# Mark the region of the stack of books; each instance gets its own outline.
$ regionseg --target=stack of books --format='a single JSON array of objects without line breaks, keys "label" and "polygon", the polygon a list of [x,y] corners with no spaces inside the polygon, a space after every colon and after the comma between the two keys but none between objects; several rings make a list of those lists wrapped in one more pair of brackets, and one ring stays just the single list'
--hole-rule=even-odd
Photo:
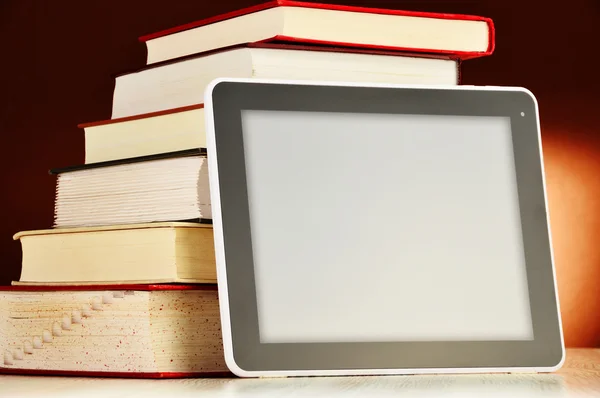
[{"label": "stack of books", "polygon": [[147,65],[139,70],[116,77],[111,119],[81,125],[85,135],[85,164],[50,170],[57,178],[54,224],[46,229],[20,232],[14,236],[22,245],[23,256],[20,280],[0,291],[0,372],[111,375],[138,377],[170,377],[227,373],[223,356],[217,292],[202,101],[205,87],[216,77],[274,78],[308,80],[460,85],[460,67],[463,60],[492,54],[494,42],[493,23],[487,18],[459,15],[421,13],[281,1],[275,1],[182,26],[140,38],[147,45]]}]

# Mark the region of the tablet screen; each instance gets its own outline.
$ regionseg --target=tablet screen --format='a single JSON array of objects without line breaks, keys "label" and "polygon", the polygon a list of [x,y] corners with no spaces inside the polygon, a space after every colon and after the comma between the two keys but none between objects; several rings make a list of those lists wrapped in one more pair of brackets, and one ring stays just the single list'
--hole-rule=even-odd
[{"label": "tablet screen", "polygon": [[416,341],[533,340],[533,336],[509,117],[466,116],[243,110],[242,122],[260,341],[266,343]]}]

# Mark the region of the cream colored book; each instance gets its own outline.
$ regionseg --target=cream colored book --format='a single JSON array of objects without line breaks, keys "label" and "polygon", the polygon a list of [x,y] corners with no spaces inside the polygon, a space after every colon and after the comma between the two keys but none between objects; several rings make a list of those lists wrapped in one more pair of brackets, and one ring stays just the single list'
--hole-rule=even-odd
[{"label": "cream colored book", "polygon": [[120,75],[116,77],[111,118],[115,119],[187,106],[204,102],[204,90],[212,80],[222,77],[287,79],[292,80],[366,82],[409,84],[438,84],[457,85],[459,81],[459,63],[456,59],[435,57],[394,55],[383,52],[367,52],[347,49],[334,51],[325,51],[309,47],[292,50],[290,46],[277,48],[256,44],[251,46],[224,49],[211,53],[199,54],[189,58],[174,60],[166,63],[153,65],[137,71]]},{"label": "cream colored book", "polygon": [[202,221],[209,222],[212,217],[206,156],[200,149],[191,150],[90,165],[78,165],[52,171],[57,177],[54,226],[63,228],[156,222],[181,221]]},{"label": "cream colored book", "polygon": [[206,137],[204,125],[204,113],[203,104],[189,106],[134,116],[80,124],[79,127],[84,130],[85,142],[85,163],[87,164],[132,158],[199,148],[206,148]]},{"label": "cream colored book", "polygon": [[61,228],[18,232],[13,238],[20,241],[22,246],[22,269],[20,280],[12,284],[44,284],[49,285],[159,283],[175,282],[194,283],[216,283],[216,268],[212,225],[209,224],[168,222],[79,228]]},{"label": "cream colored book", "polygon": [[24,287],[0,288],[0,373],[19,373],[111,375],[138,377],[175,377],[227,372],[223,353],[217,292],[216,286],[188,285],[129,285],[125,286],[64,287],[60,288],[40,287]]}]

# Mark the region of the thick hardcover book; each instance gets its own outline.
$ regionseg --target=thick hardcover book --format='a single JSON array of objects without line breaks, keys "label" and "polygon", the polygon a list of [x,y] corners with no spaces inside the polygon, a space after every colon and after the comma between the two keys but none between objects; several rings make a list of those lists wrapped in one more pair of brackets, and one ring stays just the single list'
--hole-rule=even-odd
[{"label": "thick hardcover book", "polygon": [[14,239],[20,241],[23,253],[20,281],[12,284],[49,285],[113,285],[136,284],[177,283],[216,283],[216,274],[212,225],[194,222],[155,222],[139,224],[129,224],[86,227],[58,228],[22,231],[14,235]]},{"label": "thick hardcover book", "polygon": [[0,287],[0,348],[3,355],[0,359],[0,373],[81,376],[149,378],[165,378],[223,376],[230,375],[223,358],[217,290],[215,285],[103,285],[99,286],[66,286],[62,287],[32,286]]},{"label": "thick hardcover book", "polygon": [[143,68],[116,76],[111,119],[118,119],[202,103],[204,91],[210,82],[219,77],[262,78],[297,80],[319,80],[357,82],[375,82],[405,84],[458,84],[459,61],[446,54],[425,54],[419,57],[414,53],[405,53],[363,48],[313,46],[281,43],[252,43],[229,46],[205,51],[196,51],[192,54],[147,65]]},{"label": "thick hardcover book", "polygon": [[81,124],[77,127],[84,129],[85,141],[85,164],[95,168],[113,164],[129,159],[140,160],[155,159],[172,153],[184,155],[188,150],[190,154],[195,154],[199,150],[201,154],[205,154],[206,141],[204,125],[204,114],[203,103],[133,116]]},{"label": "thick hardcover book", "polygon": [[197,148],[167,153],[161,153],[125,159],[118,159],[51,170],[57,177],[55,204],[55,227],[82,227],[192,220],[201,220],[208,223],[212,218],[207,165],[205,149]]},{"label": "thick hardcover book", "polygon": [[[415,51],[396,51],[383,48],[356,47],[352,47],[337,45],[311,44],[299,42],[267,41],[260,42],[243,43],[185,55],[179,57],[161,61],[146,65],[135,69],[121,71],[113,76],[117,78],[165,66],[179,63],[198,58],[207,57],[242,48],[259,49],[286,50],[335,53],[345,54],[376,55],[400,57],[417,58],[460,61],[461,59],[454,54],[448,53],[423,53]],[[144,116],[140,115],[135,115],[108,120],[135,120]],[[148,112],[147,115],[168,113],[170,109],[160,111]],[[99,122],[92,122],[90,123],[82,123],[78,127],[85,127]],[[183,107],[178,107],[173,109],[185,108],[202,105],[200,103]]]},{"label": "thick hardcover book", "polygon": [[[280,0],[276,0],[182,25],[140,37],[140,41],[145,42],[148,48],[148,64],[162,61],[189,54],[246,42],[281,42],[370,48],[397,51],[446,54],[462,59],[486,56],[493,52],[495,43],[494,22],[489,18],[471,15],[422,12]],[[281,14],[275,9],[285,9]],[[166,44],[174,44],[175,39],[177,47]]]}]

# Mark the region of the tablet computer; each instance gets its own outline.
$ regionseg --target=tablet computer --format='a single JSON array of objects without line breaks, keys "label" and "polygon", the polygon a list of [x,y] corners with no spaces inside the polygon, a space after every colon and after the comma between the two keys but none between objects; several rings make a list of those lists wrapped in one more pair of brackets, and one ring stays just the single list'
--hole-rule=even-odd
[{"label": "tablet computer", "polygon": [[564,349],[547,210],[537,102],[527,89],[506,87],[376,85],[326,82],[217,79],[205,91],[209,171],[223,339],[227,364],[234,374],[245,377],[268,376],[398,374],[469,372],[553,371],[563,365]]}]

